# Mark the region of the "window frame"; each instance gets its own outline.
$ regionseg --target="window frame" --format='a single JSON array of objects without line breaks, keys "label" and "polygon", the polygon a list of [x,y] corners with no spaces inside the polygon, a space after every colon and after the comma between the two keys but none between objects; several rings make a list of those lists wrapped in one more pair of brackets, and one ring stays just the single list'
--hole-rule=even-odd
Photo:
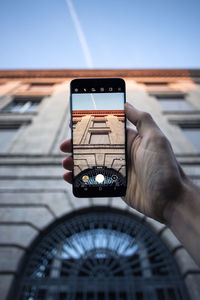
[{"label": "window frame", "polygon": [[[100,206],[85,208],[75,211],[58,219],[40,233],[30,246],[21,263],[18,269],[18,275],[13,283],[8,296],[8,300],[14,298],[18,300],[28,295],[33,296],[38,295],[40,291],[44,291],[43,298],[56,295],[61,299],[61,291],[67,299],[67,295],[75,297],[79,291],[80,297],[86,299],[89,291],[94,299],[98,292],[103,292],[103,296],[111,291],[115,294],[118,299],[123,291],[125,298],[137,298],[138,293],[145,296],[148,289],[146,285],[147,278],[151,280],[151,286],[153,294],[157,294],[157,289],[161,290],[168,295],[168,287],[174,290],[175,299],[188,299],[188,293],[183,279],[180,274],[178,266],[172,254],[156,233],[152,231],[148,224],[144,224],[137,216],[112,207]],[[110,236],[110,232],[115,239],[110,248],[110,243],[106,243],[105,251],[99,252],[99,248],[94,242],[94,251],[89,251],[87,247],[83,247],[84,251],[82,255],[86,261],[88,257],[92,257],[93,261],[97,261],[93,254],[103,253],[107,254],[110,263],[106,264],[108,272],[110,264],[114,270],[119,267],[119,263],[113,266],[113,260],[110,260],[110,254],[114,253],[111,258],[121,261],[120,267],[123,267],[122,274],[118,275],[109,275],[109,281],[116,285],[98,285],[99,281],[105,283],[107,279],[105,275],[99,279],[95,276],[94,272],[89,275],[77,272],[77,266],[82,269],[82,264],[75,262],[83,259],[78,257],[72,260],[63,259],[62,256],[63,239],[73,237],[76,246],[76,239],[80,245],[84,244],[84,236],[88,244],[88,236],[96,237],[99,229],[102,230],[101,235]],[[138,245],[139,250],[130,256],[138,264],[127,264],[127,258],[119,255],[115,249],[121,249],[120,236],[121,233],[130,236],[127,245],[127,249],[131,249],[129,245]],[[92,283],[97,283],[92,285],[92,291],[88,284],[84,284],[81,291],[75,286],[71,284],[73,279],[82,280],[83,275],[87,282],[90,277]],[[56,266],[56,274],[51,274],[51,269],[55,268],[54,259],[55,255],[61,258]],[[64,284],[64,288],[57,285],[58,291],[51,283],[51,279]],[[84,268],[83,271],[93,269],[101,264],[96,257],[98,264],[89,264],[89,269]],[[135,285],[130,289],[132,280],[140,279],[139,284]],[[42,278],[35,272],[40,269],[44,276]],[[75,270],[76,275],[70,276],[69,274],[70,270]],[[47,255],[53,253],[53,248],[58,249],[56,253],[49,257]],[[133,269],[126,274],[123,270],[127,270],[129,266]],[[170,285],[166,286],[166,282],[169,278],[174,280],[170,280]],[[67,270],[66,267],[68,262],[71,262]],[[128,283],[128,286],[119,282]],[[68,244],[73,248],[73,243]],[[84,252],[90,255],[84,256]],[[83,238],[79,239],[81,233]],[[46,259],[45,265],[42,261]],[[113,235],[114,230],[117,235]],[[92,281],[96,277],[97,281]],[[149,274],[146,270],[150,270]]]},{"label": "window frame", "polygon": [[[193,129],[197,129],[200,135],[200,120],[198,121],[197,120],[193,121],[189,122],[190,121],[184,122],[180,122],[177,124],[184,135],[185,137],[192,146],[193,144],[194,149],[199,153],[200,153],[200,145],[198,146],[195,145],[197,144],[193,142],[193,139],[186,134],[186,130]],[[199,139],[194,139],[197,140]]]},{"label": "window frame", "polygon": [[[109,133],[108,131],[101,132],[97,131],[93,131],[90,133],[89,144],[90,145],[109,145],[111,144],[110,140]],[[91,143],[92,136],[95,136],[93,135],[98,136],[103,136],[103,135],[107,137],[109,142],[110,143]]]},{"label": "window frame", "polygon": [[[173,93],[167,94],[169,93],[162,93],[164,94],[158,93],[160,94],[156,94],[150,95],[156,98],[156,100],[160,105],[162,109],[163,114],[192,114],[198,112],[194,106],[187,100],[187,94],[182,93],[176,94],[177,93]],[[175,101],[183,101],[183,103],[186,103],[186,107],[188,105],[188,109],[166,109],[163,105],[162,107],[162,101],[169,101],[169,103]],[[191,109],[189,109],[190,108],[191,106]]]},{"label": "window frame", "polygon": [[143,84],[147,87],[161,86],[159,87],[163,86],[161,87],[166,86],[170,85],[169,84],[169,82],[167,81],[162,81],[164,82],[160,81],[157,82],[155,81],[156,82],[152,81],[147,82],[149,81],[140,82]]},{"label": "window frame", "polygon": [[0,133],[3,130],[15,130],[15,133],[14,134],[9,140],[3,148],[1,150],[1,145],[0,148],[0,153],[2,153],[6,152],[6,151],[10,146],[15,139],[19,132],[21,128],[22,124],[23,123],[7,122],[3,122],[5,123],[0,122]]},{"label": "window frame", "polygon": [[29,85],[28,90],[33,91],[42,91],[43,88],[45,90],[43,91],[50,90],[54,87],[56,83],[54,82],[33,82],[29,83]]},{"label": "window frame", "polygon": [[[107,127],[106,121],[101,121],[93,120],[93,125],[92,123],[93,127],[94,128],[103,128]],[[105,125],[101,126],[95,126],[95,124],[101,124],[99,123],[103,124],[102,123]]]},{"label": "window frame", "polygon": [[[14,96],[6,105],[2,107],[0,113],[7,114],[14,114],[18,115],[29,114],[27,115],[35,114],[37,113],[39,105],[41,104],[44,97],[34,96],[24,96],[22,97],[18,96]],[[35,109],[34,110],[29,112],[25,110],[26,111],[20,111],[23,107],[25,105],[29,103],[30,101],[31,103],[30,108],[36,104],[37,104]],[[19,104],[25,104],[17,111],[11,111]]]}]

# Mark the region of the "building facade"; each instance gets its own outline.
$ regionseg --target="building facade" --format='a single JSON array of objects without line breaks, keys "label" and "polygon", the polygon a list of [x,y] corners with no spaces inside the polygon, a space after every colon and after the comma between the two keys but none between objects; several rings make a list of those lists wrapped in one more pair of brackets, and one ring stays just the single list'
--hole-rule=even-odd
[{"label": "building facade", "polygon": [[[69,86],[71,79],[79,77],[122,77],[126,82],[127,100],[138,108],[151,114],[171,143],[177,159],[186,173],[196,184],[200,185],[200,70],[35,70],[36,71],[0,71],[0,299],[140,299],[200,299],[200,270],[188,253],[167,227],[137,212],[129,207],[119,198],[76,198],[72,195],[71,188],[62,178],[62,160],[65,156],[59,150],[59,143],[70,136],[69,122],[70,118],[69,99]],[[74,127],[86,119],[86,123],[92,121],[107,122],[107,126],[96,124],[89,130],[108,132],[111,126],[122,126],[123,116],[115,112],[111,115],[92,115],[89,121],[88,116],[79,113],[75,116]],[[79,149],[81,157],[87,165],[91,165],[95,156],[100,166],[105,159],[101,153],[95,154],[95,137],[93,137],[94,153],[89,153],[84,149]],[[114,135],[118,142],[112,150],[120,156],[124,150],[120,148],[120,138]],[[76,156],[76,168],[77,176],[84,166],[80,166],[80,157]],[[108,163],[112,165],[116,164],[114,157],[108,155]],[[123,172],[123,161],[119,160],[117,167]],[[79,131],[81,138],[84,128],[81,124]],[[77,148],[80,148],[80,141],[77,141]]]},{"label": "building facade", "polygon": [[[74,167],[75,185],[79,186],[79,185],[87,183],[94,184],[95,182],[96,171],[101,171],[101,173],[104,177],[104,184],[108,185],[111,180],[119,185],[120,182],[125,180],[126,173],[125,160],[125,145],[124,122],[125,120],[124,111],[120,110],[97,110],[93,111],[89,110],[90,111],[73,111],[72,114],[73,132],[74,154]],[[93,176],[88,176],[90,172]],[[118,175],[121,177],[119,181]]]}]

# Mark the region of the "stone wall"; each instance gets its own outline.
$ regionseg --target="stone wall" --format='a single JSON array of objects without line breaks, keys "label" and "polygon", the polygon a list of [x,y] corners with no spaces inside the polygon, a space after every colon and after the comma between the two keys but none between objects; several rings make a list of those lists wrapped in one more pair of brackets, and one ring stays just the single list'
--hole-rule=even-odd
[{"label": "stone wall", "polygon": [[[191,298],[197,300],[200,296],[200,270],[184,248],[167,227],[141,214],[130,208],[119,198],[103,198],[77,199],[72,195],[71,186],[62,180],[62,160],[64,156],[59,149],[60,142],[65,138],[70,136],[69,124],[69,79],[56,77],[57,84],[50,94],[45,96],[35,115],[10,115],[0,114],[0,122],[7,120],[20,122],[29,121],[20,130],[16,138],[8,145],[7,152],[0,154],[0,292],[0,300],[6,299],[11,287],[13,280],[17,275],[22,259],[29,249],[31,244],[45,228],[62,216],[80,208],[100,205],[114,207],[127,211],[139,217],[141,221],[154,230],[167,246],[176,260]],[[151,89],[151,95],[138,81],[145,78],[137,73],[137,77],[126,78],[127,88],[127,100],[140,109],[150,112],[171,142],[177,158],[182,165],[185,171],[196,183],[200,185],[200,155],[186,138],[176,122],[180,120],[190,120],[199,118],[200,104],[200,90],[199,85],[193,86],[190,78],[168,75],[167,80],[177,81],[175,88],[182,90],[187,89],[187,97],[196,107],[196,113],[180,114],[175,113],[164,114]],[[18,89],[23,81],[27,82],[28,78],[21,76],[20,78],[7,78],[8,82],[5,87],[1,86],[0,108],[10,101],[13,95],[19,93]],[[29,76],[29,81],[37,80]],[[144,80],[153,80],[148,77]],[[23,75],[27,76],[28,72]]]},{"label": "stone wall", "polygon": [[[80,119],[75,125],[73,129],[74,153],[74,176],[78,175],[80,172],[89,168],[93,168],[94,166],[112,168],[120,172],[124,177],[126,172],[125,169],[125,157],[124,159],[125,151],[124,145],[125,141],[125,137],[122,133],[124,132],[124,124],[119,120],[117,116],[113,115],[108,115],[104,116],[104,118],[106,125],[105,127],[94,127],[93,124],[95,117],[94,115],[83,115]],[[105,131],[108,135],[109,140],[109,144],[103,143],[100,148],[98,144],[90,144],[91,134],[95,132],[99,132],[104,133]]]}]

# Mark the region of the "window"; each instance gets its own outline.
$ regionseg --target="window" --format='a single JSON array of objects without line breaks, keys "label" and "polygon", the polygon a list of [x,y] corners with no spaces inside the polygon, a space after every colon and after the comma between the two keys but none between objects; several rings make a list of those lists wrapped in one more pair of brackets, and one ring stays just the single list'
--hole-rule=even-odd
[{"label": "window", "polygon": [[19,97],[21,98],[16,97],[5,107],[3,108],[2,112],[9,113],[33,113],[37,111],[37,108],[40,103],[42,99],[43,98],[33,97]]},{"label": "window", "polygon": [[31,83],[30,87],[29,88],[29,89],[34,90],[44,90],[49,89],[53,87],[54,83],[47,83],[43,82],[45,83],[41,82],[34,82],[36,83]]},{"label": "window", "polygon": [[73,129],[75,129],[78,122],[77,121],[73,121],[72,125],[73,123]]},{"label": "window", "polygon": [[105,207],[77,212],[56,222],[38,237],[37,241],[29,249],[17,276],[9,299],[19,300],[24,299],[30,300],[49,299],[55,299],[59,300],[66,299],[77,300],[90,299],[103,300],[131,299],[140,300],[144,299],[171,300],[186,300],[188,297],[183,280],[180,275],[175,261],[171,253],[155,233],[142,223],[138,221],[129,214]]},{"label": "window", "polygon": [[93,144],[110,144],[108,133],[91,133],[90,140],[90,142],[88,143]]},{"label": "window", "polygon": [[191,124],[193,125],[180,125],[181,128],[190,142],[193,144],[196,149],[200,152],[200,124],[195,125]]},{"label": "window", "polygon": [[168,84],[168,82],[143,82],[143,85],[144,83],[147,87],[162,86],[167,86]]},{"label": "window", "polygon": [[94,121],[93,123],[93,127],[106,127],[106,122],[104,121]]},{"label": "window", "polygon": [[5,151],[17,132],[18,128],[19,130],[19,125],[0,125],[0,152],[4,152]]},{"label": "window", "polygon": [[156,97],[163,109],[163,110],[168,112],[175,111],[194,111],[194,109],[186,100],[185,102],[184,96],[180,95],[164,95],[162,96],[158,96]]},{"label": "window", "polygon": [[103,121],[105,122],[106,118],[105,120],[105,117],[99,117],[95,116],[94,119],[94,121],[100,121],[98,122]]},{"label": "window", "polygon": [[167,92],[171,91],[171,88],[169,82],[156,81],[154,82],[155,81],[150,82],[146,81],[148,82],[139,82],[142,83],[146,91],[147,91],[151,93],[160,92]]},{"label": "window", "polygon": [[145,85],[145,89],[148,91],[157,91],[155,90],[162,91],[166,91],[170,90],[168,82],[140,82]]}]

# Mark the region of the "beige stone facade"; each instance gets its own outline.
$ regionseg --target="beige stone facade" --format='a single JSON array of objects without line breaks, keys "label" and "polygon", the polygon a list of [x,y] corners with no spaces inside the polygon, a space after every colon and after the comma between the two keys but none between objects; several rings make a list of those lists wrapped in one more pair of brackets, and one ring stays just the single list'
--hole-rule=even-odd
[{"label": "beige stone facade", "polygon": [[[74,111],[72,116],[73,124],[74,161],[74,175],[77,176],[82,171],[96,167],[105,167],[116,170],[125,176],[126,172],[125,165],[125,151],[124,112],[122,111]],[[93,136],[96,137],[92,140]]]},{"label": "beige stone facade", "polygon": [[[139,109],[150,112],[172,144],[176,156],[186,173],[195,183],[200,185],[200,152],[186,134],[185,127],[199,128],[200,120],[200,70],[51,70],[33,71],[0,71],[0,127],[2,135],[1,141],[0,168],[0,300],[8,299],[14,280],[18,277],[24,258],[31,250],[30,246],[49,226],[62,217],[80,209],[95,206],[114,207],[131,214],[141,220],[141,222],[153,230],[166,245],[178,264],[183,279],[188,289],[190,299],[198,300],[200,296],[200,270],[181,244],[166,226],[150,219],[130,208],[119,198],[76,199],[72,194],[71,186],[62,180],[62,160],[65,156],[60,152],[59,147],[60,142],[70,136],[69,121],[69,84],[71,79],[78,77],[121,77],[125,79],[127,88],[127,100]],[[171,110],[163,109],[159,96],[168,98],[179,96],[193,109],[183,110],[177,109]],[[27,112],[23,98],[29,98],[29,107],[32,107],[36,98],[40,100],[32,112]],[[106,120],[112,124],[123,126],[113,115]],[[12,105],[8,107],[15,98],[19,106],[17,111],[12,111]],[[87,157],[87,150],[82,150],[88,165],[93,160],[92,156]],[[100,165],[104,159],[100,152],[96,159]],[[109,164],[114,162],[108,150]],[[77,166],[79,163],[79,158],[77,158]],[[87,123],[89,118],[85,117]],[[197,140],[199,134],[197,129]]]}]

